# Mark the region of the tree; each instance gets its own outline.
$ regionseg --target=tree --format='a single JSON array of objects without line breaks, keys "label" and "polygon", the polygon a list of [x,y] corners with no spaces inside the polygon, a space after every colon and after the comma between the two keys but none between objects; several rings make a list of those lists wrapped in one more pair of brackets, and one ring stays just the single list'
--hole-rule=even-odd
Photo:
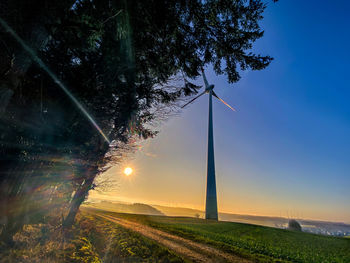
[{"label": "tree", "polygon": [[[145,139],[158,133],[149,125],[157,116],[156,107],[169,106],[180,98],[196,93],[197,87],[189,81],[199,75],[200,69],[208,64],[213,64],[216,74],[227,74],[229,82],[236,82],[240,79],[239,71],[248,69],[259,70],[265,68],[271,61],[271,57],[256,55],[251,50],[253,42],[264,35],[259,25],[265,6],[261,0],[243,1],[162,1],[154,0],[146,1],[100,0],[82,1],[65,1],[56,4],[49,1],[35,2],[32,7],[18,8],[20,14],[31,14],[28,19],[45,28],[45,44],[33,47],[46,64],[62,81],[87,109],[113,143],[109,145],[87,120],[71,101],[57,86],[42,68],[32,63],[17,79],[22,89],[12,88],[13,93],[1,121],[5,124],[16,121],[1,131],[4,155],[11,152],[12,163],[8,167],[6,174],[0,178],[5,200],[17,200],[14,206],[17,213],[7,213],[8,222],[2,231],[3,236],[9,237],[21,227],[23,221],[19,220],[16,227],[8,227],[27,210],[30,203],[23,201],[37,202],[28,198],[28,190],[40,193],[42,188],[51,188],[63,183],[67,185],[64,196],[73,196],[69,201],[69,209],[64,224],[70,226],[80,205],[94,186],[95,177],[105,168],[112,156],[107,153],[118,152],[120,144],[127,144],[135,135]],[[0,35],[8,45],[16,47],[15,61],[22,51],[5,31]],[[177,75],[183,76],[184,83],[168,87],[169,78]],[[24,31],[19,30],[20,36],[27,42]],[[43,11],[51,10],[49,20]],[[16,171],[19,165],[27,174]],[[7,78],[6,74],[0,79],[5,83]],[[26,120],[30,120],[31,125],[24,125]],[[6,158],[2,158],[2,164],[6,165]],[[34,31],[36,27],[28,28],[29,32]],[[65,167],[64,173],[59,167]],[[34,11],[41,4],[39,11]]]}]

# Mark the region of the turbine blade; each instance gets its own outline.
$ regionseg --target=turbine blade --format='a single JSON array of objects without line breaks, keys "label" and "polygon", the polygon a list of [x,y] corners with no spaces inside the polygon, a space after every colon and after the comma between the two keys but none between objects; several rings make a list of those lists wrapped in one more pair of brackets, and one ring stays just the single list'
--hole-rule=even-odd
[{"label": "turbine blade", "polygon": [[209,86],[208,81],[207,81],[205,73],[203,68],[202,67],[202,71],[203,79],[205,84],[206,90]]},{"label": "turbine blade", "polygon": [[212,92],[213,96],[217,98],[218,99],[228,107],[232,110],[236,112],[236,109],[232,107],[227,103],[223,100],[217,96],[217,95],[213,90]]},{"label": "turbine blade", "polygon": [[187,105],[191,103],[195,100],[197,99],[204,94],[205,94],[205,91],[203,91],[203,92],[191,100],[180,108],[183,108],[187,106]]}]

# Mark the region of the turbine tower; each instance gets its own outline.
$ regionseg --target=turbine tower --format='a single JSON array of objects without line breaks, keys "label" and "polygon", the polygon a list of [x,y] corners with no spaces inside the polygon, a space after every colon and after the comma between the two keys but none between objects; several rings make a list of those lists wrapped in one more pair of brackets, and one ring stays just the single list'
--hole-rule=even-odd
[{"label": "turbine tower", "polygon": [[206,200],[206,204],[205,219],[218,220],[217,197],[216,187],[215,168],[214,152],[213,129],[212,104],[212,95],[219,100],[232,110],[234,111],[236,110],[220,98],[217,95],[214,91],[214,85],[209,85],[207,80],[203,68],[202,73],[205,86],[205,90],[200,94],[181,107],[183,108],[206,93],[210,94],[209,95],[209,107],[208,130],[208,145],[207,168],[207,177]]}]

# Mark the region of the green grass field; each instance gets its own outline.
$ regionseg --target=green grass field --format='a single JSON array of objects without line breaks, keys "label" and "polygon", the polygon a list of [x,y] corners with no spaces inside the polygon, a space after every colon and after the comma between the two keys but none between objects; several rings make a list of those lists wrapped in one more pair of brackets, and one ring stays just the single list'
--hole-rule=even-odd
[{"label": "green grass field", "polygon": [[123,214],[99,211],[103,213],[135,221],[199,242],[209,244],[224,251],[234,253],[261,262],[305,262],[309,263],[314,262],[350,262],[350,239],[333,237],[304,233],[247,224],[227,222],[212,222],[201,219],[178,217],[150,216],[143,215]]}]

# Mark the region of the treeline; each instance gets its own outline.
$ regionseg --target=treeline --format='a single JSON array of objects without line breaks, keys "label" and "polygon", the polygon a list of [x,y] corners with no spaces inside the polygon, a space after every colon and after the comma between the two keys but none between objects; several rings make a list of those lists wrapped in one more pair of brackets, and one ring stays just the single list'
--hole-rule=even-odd
[{"label": "treeline", "polygon": [[[62,0],[58,1],[40,0],[0,0],[0,189],[0,240],[10,246],[14,235],[26,224],[44,223],[53,216],[58,218],[59,225],[70,227],[81,204],[94,186],[94,179],[114,161],[118,161],[122,153],[134,136],[144,139],[157,135],[151,124],[163,115],[159,108],[170,108],[179,100],[197,92],[199,87],[190,82],[206,65],[211,64],[217,74],[226,74],[230,83],[240,80],[239,71],[248,69],[257,70],[265,68],[272,58],[254,54],[251,49],[253,42],[264,35],[259,25],[266,4],[259,0],[173,1],[81,0]],[[80,102],[108,139],[104,138],[86,114],[76,104]],[[169,80],[176,75],[182,78],[173,85],[169,85]],[[77,101],[58,85],[57,78]],[[37,63],[36,55],[44,63]]]}]

